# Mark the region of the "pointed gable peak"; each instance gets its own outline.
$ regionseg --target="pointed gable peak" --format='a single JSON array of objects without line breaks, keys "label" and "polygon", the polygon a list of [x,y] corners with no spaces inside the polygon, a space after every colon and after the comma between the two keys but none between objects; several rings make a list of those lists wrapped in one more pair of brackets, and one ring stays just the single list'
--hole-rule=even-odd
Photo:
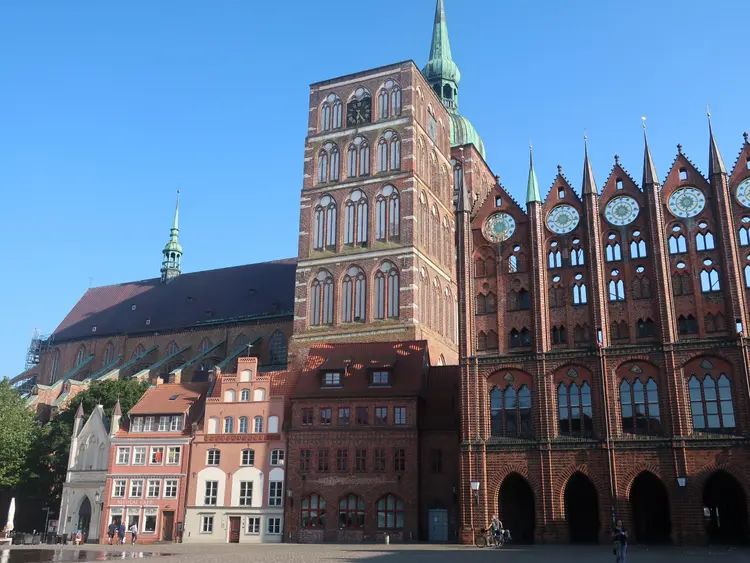
[{"label": "pointed gable peak", "polygon": [[624,168],[620,162],[620,157],[616,154],[614,157],[615,162],[604,184],[602,191],[602,197],[607,192],[611,191],[616,193],[633,189],[639,192],[641,191],[638,185],[630,173]]},{"label": "pointed gable peak", "polygon": [[589,158],[586,135],[584,135],[584,147],[585,151],[583,179],[582,184],[582,195],[593,194],[598,194],[593,172]]},{"label": "pointed gable peak", "polygon": [[732,168],[732,177],[731,181],[735,182],[745,178],[750,168],[750,143],[748,140],[748,132],[743,132],[743,143]]},{"label": "pointed gable peak", "polygon": [[113,411],[113,416],[122,416],[121,404],[120,403],[119,396]]},{"label": "pointed gable peak", "polygon": [[529,149],[530,164],[528,178],[527,186],[526,203],[539,202],[541,203],[541,199],[538,182],[533,163],[533,156],[532,145]]},{"label": "pointed gable peak", "polygon": [[84,416],[84,411],[82,402],[80,402],[75,416],[76,419],[85,417]]},{"label": "pointed gable peak", "polygon": [[716,174],[728,174],[722,158],[716,141],[713,133],[710,110],[707,114],[709,130],[709,178]]},{"label": "pointed gable peak", "polygon": [[647,186],[652,186],[659,185],[659,181],[652,155],[649,146],[645,122],[646,118],[643,117],[644,155],[643,174],[642,188],[645,190]]},{"label": "pointed gable peak", "polygon": [[[554,206],[558,203],[571,203],[576,202],[580,203],[580,198],[577,192],[575,191],[566,177],[563,173],[563,168],[561,164],[557,164],[557,174],[545,198],[545,205],[548,205],[552,201]],[[564,196],[569,193],[568,197]]]}]

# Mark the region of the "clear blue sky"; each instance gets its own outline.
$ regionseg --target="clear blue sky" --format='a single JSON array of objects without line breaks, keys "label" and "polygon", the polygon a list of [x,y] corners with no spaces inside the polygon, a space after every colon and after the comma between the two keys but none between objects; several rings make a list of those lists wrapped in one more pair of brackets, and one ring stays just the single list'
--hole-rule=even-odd
[{"label": "clear blue sky", "polygon": [[[162,247],[167,239],[177,185],[182,188],[180,237],[185,250],[183,269],[192,271],[295,256],[309,83],[411,58],[423,66],[429,49],[435,0],[352,2],[348,0],[274,2],[256,1],[49,1],[0,3],[0,223],[2,376],[20,373],[33,328],[50,333],[89,286],[109,284],[158,276]],[[679,143],[703,172],[707,169],[706,103],[711,103],[715,131],[728,166],[733,163],[750,122],[745,1],[503,2],[496,0],[446,0],[452,52],[461,70],[460,105],[484,139],[490,165],[517,199],[525,193],[529,137],[533,138],[537,172],[544,191],[552,183],[558,162],[576,188],[581,181],[583,129],[587,128],[595,175],[602,185],[617,153],[636,180],[640,180],[642,158],[641,115],[646,115],[659,175],[666,175]]]}]

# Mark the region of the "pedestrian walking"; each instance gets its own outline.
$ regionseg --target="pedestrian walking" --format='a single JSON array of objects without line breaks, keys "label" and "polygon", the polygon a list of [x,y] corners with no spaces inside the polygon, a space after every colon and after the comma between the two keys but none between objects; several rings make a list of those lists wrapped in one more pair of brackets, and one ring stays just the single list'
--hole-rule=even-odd
[{"label": "pedestrian walking", "polygon": [[130,530],[131,534],[131,545],[135,545],[137,538],[138,532],[138,528],[136,524],[135,523],[131,526]]},{"label": "pedestrian walking", "polygon": [[118,527],[117,523],[113,520],[109,526],[108,529],[108,537],[109,545],[112,545],[114,537],[118,531]]},{"label": "pedestrian walking", "polygon": [[614,544],[613,548],[613,552],[616,557],[616,563],[627,563],[628,534],[623,524],[622,520],[618,520],[612,536]]},{"label": "pedestrian walking", "polygon": [[118,530],[118,539],[119,543],[124,545],[125,541],[126,529],[124,524],[120,523]]}]

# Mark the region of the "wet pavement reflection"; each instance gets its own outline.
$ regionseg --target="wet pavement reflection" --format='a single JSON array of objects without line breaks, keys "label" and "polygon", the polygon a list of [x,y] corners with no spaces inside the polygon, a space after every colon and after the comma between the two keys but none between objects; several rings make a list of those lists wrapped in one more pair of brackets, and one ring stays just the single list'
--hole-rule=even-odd
[{"label": "wet pavement reflection", "polygon": [[0,563],[66,563],[84,561],[112,561],[170,555],[163,553],[127,551],[111,551],[44,549],[24,549],[20,550],[10,549],[3,549],[0,553]]}]

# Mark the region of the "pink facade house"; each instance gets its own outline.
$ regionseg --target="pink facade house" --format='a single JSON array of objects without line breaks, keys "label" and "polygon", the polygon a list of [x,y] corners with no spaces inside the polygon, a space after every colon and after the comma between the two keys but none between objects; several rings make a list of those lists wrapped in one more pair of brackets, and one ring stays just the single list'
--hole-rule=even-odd
[{"label": "pink facade house", "polygon": [[182,535],[183,519],[187,489],[192,425],[201,415],[206,394],[209,388],[209,383],[169,383],[152,386],[128,413],[124,421],[118,404],[111,421],[111,448],[102,509],[102,519],[99,533],[101,542],[107,542],[107,530],[111,522],[123,523],[129,530],[134,523],[139,529],[138,542],[175,541]]},{"label": "pink facade house", "polygon": [[282,432],[288,376],[288,372],[258,373],[258,359],[239,357],[236,375],[224,375],[217,371],[215,384],[206,400],[205,412],[196,430],[192,444],[190,475],[183,541],[195,543],[246,543],[281,542],[283,531],[285,460],[285,439]]}]

